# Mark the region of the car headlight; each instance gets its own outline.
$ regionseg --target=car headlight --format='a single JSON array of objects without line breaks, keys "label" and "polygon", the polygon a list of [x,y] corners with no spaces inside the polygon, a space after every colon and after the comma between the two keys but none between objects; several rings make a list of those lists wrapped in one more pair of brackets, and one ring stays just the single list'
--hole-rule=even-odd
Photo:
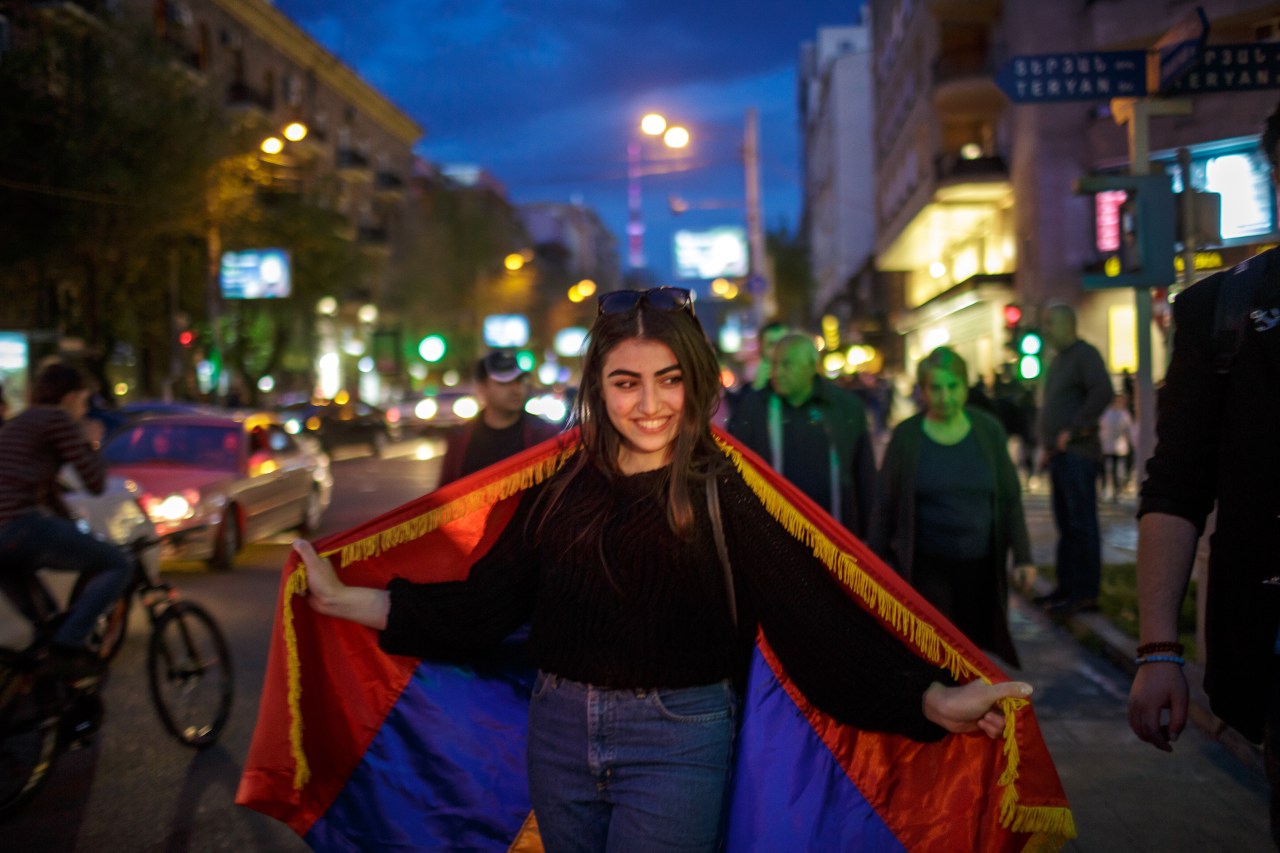
[{"label": "car headlight", "polygon": [[191,518],[195,513],[195,508],[199,501],[199,494],[193,490],[185,490],[162,496],[144,494],[139,500],[149,519],[154,523],[171,523]]}]

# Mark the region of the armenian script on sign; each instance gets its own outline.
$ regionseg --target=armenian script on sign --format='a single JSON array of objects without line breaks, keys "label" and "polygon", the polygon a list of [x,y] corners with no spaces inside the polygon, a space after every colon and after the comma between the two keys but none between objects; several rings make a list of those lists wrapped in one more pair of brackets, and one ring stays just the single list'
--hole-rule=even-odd
[{"label": "armenian script on sign", "polygon": [[1206,46],[1202,58],[1198,66],[1187,75],[1173,91],[1182,94],[1190,94],[1275,88],[1280,87],[1280,44],[1272,43]]},{"label": "armenian script on sign", "polygon": [[1003,66],[996,78],[997,85],[1015,102],[1095,100],[1143,95],[1146,87],[1146,59],[1143,51],[1116,51],[1016,56]]}]

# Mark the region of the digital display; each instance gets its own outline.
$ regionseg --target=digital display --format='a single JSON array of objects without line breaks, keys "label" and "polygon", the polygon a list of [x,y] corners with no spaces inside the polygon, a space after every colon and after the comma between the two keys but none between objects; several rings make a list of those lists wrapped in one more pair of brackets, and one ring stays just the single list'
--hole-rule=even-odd
[{"label": "digital display", "polygon": [[291,265],[289,253],[282,249],[269,248],[226,252],[222,255],[220,270],[220,284],[221,294],[224,299],[262,299],[285,298],[291,296]]},{"label": "digital display", "polygon": [[675,276],[682,279],[713,279],[721,277],[730,278],[744,276],[749,272],[749,256],[745,228],[738,226],[723,226],[705,231],[677,231],[674,236]]}]

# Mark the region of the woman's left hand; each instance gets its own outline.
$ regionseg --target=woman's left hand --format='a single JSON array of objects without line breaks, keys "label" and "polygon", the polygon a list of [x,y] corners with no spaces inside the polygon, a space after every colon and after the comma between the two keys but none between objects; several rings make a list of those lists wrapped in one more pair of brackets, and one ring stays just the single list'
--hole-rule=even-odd
[{"label": "woman's left hand", "polygon": [[1032,685],[1022,682],[1008,682],[989,684],[979,679],[957,687],[947,687],[935,682],[923,693],[923,711],[926,718],[952,733],[963,733],[980,730],[993,739],[1003,734],[1005,718],[997,703],[1006,698],[1026,699],[1032,694]]}]

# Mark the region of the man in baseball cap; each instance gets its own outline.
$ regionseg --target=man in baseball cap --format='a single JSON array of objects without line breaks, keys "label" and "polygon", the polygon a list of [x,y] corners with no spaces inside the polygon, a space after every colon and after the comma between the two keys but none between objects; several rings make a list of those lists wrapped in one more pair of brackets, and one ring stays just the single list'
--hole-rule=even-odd
[{"label": "man in baseball cap", "polygon": [[512,353],[498,350],[489,353],[478,361],[474,370],[477,389],[483,404],[481,411],[471,422],[455,428],[448,436],[439,485],[443,485],[515,454],[556,434],[558,427],[526,412],[524,408],[529,396],[528,373],[521,368]]}]

